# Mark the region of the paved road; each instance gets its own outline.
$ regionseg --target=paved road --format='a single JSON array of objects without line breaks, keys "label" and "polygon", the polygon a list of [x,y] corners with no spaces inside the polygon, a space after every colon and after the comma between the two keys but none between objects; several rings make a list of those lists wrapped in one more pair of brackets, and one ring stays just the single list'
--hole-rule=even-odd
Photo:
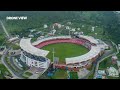
[{"label": "paved road", "polygon": [[7,31],[4,25],[0,19],[0,21],[1,25],[8,38],[10,37],[10,36]]},{"label": "paved road", "polygon": [[[97,58],[97,59],[93,64],[92,70],[91,71],[88,75],[84,77],[84,79],[88,79],[89,76],[93,73],[94,73],[94,77],[95,77],[99,66],[99,62],[103,60],[105,57],[110,55],[111,53],[112,55],[113,49],[112,44],[109,44],[109,45],[111,48],[111,50],[106,50],[105,52],[101,57]],[[95,69],[95,74],[94,72]]]},{"label": "paved road", "polygon": [[[83,78],[84,79],[88,79],[88,78],[93,72],[95,77],[96,74],[99,66],[99,64],[98,63],[104,58],[112,53],[112,52],[113,51],[109,50],[105,52],[101,57],[97,58],[97,59],[93,64],[93,65],[92,69],[88,75]],[[95,73],[94,74],[94,69],[95,69]]]},{"label": "paved road", "polygon": [[17,76],[21,77],[21,75],[24,71],[19,69],[14,63],[13,58],[14,57],[10,57],[10,59],[9,59],[12,66],[16,68],[18,71],[18,73],[14,72]]},{"label": "paved road", "polygon": [[5,66],[12,75],[14,77],[12,78],[23,79],[21,78],[14,73],[16,72],[13,72],[13,70],[11,68],[6,62],[5,58],[9,50],[10,49],[6,49],[2,57],[1,58],[2,64],[5,65]]},{"label": "paved road", "polygon": [[[113,55],[115,55],[119,53],[119,51],[115,43],[112,42],[113,45],[111,45],[111,50],[110,51],[106,51],[106,53],[100,58],[101,59],[96,62],[97,65],[95,65],[96,68],[95,69],[94,78],[92,79],[96,79],[97,72],[99,67],[100,62],[101,62],[107,58]],[[116,46],[117,52],[113,52],[113,46]]]}]

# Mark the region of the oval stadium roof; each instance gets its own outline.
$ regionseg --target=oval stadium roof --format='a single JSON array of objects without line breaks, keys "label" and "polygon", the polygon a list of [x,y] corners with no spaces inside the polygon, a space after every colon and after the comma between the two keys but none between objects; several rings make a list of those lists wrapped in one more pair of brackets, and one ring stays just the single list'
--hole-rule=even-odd
[{"label": "oval stadium roof", "polygon": [[39,49],[35,47],[31,44],[31,38],[27,38],[29,39],[22,38],[20,42],[20,45],[21,49],[22,49],[28,53],[38,56],[41,56],[46,57],[49,52],[50,51]]},{"label": "oval stadium roof", "polygon": [[101,49],[97,46],[91,46],[91,50],[87,53],[83,55],[75,57],[67,58],[65,58],[66,62],[66,64],[74,63],[78,63],[89,60],[95,57],[100,53]]}]

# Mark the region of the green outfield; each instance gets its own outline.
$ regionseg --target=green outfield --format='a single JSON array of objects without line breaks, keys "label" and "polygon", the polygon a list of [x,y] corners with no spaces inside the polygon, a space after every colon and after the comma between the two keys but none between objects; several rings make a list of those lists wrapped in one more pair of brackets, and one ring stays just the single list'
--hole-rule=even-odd
[{"label": "green outfield", "polygon": [[73,79],[78,79],[78,75],[77,72],[70,72],[70,78]]},{"label": "green outfield", "polygon": [[68,77],[67,72],[66,70],[65,70],[58,69],[52,77],[52,79],[67,79],[67,75]]},{"label": "green outfield", "polygon": [[59,61],[62,63],[66,62],[65,61],[65,58],[79,56],[84,54],[88,52],[89,50],[83,46],[70,43],[59,43],[55,44],[51,44],[43,47],[42,49],[50,51],[47,57],[48,58],[52,60],[53,60],[53,52],[52,54],[53,50],[54,47],[54,52],[55,52],[54,56],[57,57],[59,57]]}]

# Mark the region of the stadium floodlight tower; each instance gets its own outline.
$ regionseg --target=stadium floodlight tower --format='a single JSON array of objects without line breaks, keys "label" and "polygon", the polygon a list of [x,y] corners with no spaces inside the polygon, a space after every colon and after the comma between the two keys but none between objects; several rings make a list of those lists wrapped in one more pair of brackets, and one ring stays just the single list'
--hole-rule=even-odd
[{"label": "stadium floodlight tower", "polygon": [[54,61],[54,56],[55,52],[53,47],[53,53],[52,51],[53,55],[53,63]]}]

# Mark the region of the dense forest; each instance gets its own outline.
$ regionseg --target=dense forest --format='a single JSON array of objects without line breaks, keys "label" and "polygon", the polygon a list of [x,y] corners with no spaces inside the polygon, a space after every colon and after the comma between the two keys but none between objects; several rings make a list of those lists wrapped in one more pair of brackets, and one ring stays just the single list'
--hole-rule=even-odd
[{"label": "dense forest", "polygon": [[[1,11],[0,14],[0,19],[3,20],[4,23],[8,31],[12,33],[12,32],[16,32],[18,33],[22,31],[24,31],[30,28],[37,28],[42,27],[45,23],[49,25],[53,23],[58,22],[63,23],[68,21],[75,22],[79,24],[79,23],[83,23],[89,24],[95,26],[97,26],[96,25],[104,28],[104,35],[108,35],[112,41],[113,40],[116,44],[120,43],[120,14],[112,11],[30,11],[32,12],[26,11],[5,11],[7,12]],[[24,21],[20,20],[16,21],[15,20],[11,21],[12,20],[6,20],[6,16],[27,16],[28,18],[29,19]],[[0,40],[1,38],[0,43],[3,39],[3,36],[0,28]]]}]

